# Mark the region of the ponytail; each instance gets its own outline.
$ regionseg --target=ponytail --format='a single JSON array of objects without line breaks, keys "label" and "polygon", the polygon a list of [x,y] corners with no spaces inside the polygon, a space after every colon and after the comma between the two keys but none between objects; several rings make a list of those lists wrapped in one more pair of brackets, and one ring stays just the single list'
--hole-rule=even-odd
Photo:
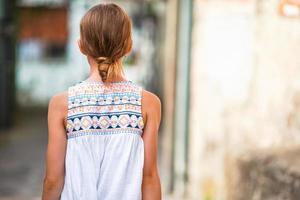
[{"label": "ponytail", "polygon": [[107,57],[99,57],[95,59],[98,65],[98,71],[101,78],[103,82],[109,82],[109,81],[114,79],[118,74],[123,74],[123,72],[121,64],[121,59],[120,59],[117,61],[113,61],[109,58]]}]

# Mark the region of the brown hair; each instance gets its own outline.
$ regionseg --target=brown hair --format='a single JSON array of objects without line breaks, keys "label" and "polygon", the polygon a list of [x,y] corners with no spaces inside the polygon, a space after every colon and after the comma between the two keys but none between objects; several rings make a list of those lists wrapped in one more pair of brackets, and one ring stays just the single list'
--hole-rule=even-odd
[{"label": "brown hair", "polygon": [[80,43],[86,54],[92,57],[98,64],[98,70],[103,82],[110,81],[114,79],[114,78],[123,74],[122,61],[123,56],[130,52],[132,48],[131,23],[130,17],[126,13],[124,10],[117,5],[113,3],[104,4],[102,3],[93,7],[85,14],[81,20],[80,25]]}]

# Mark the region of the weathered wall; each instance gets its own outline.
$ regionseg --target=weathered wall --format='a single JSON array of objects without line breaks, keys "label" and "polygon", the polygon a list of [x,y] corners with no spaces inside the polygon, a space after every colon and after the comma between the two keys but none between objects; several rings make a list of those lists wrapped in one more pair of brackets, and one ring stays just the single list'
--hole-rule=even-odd
[{"label": "weathered wall", "polygon": [[233,1],[229,2],[217,1],[208,1],[196,0],[194,10],[193,52],[191,100],[190,143],[189,148],[189,193],[190,199],[206,199],[225,199],[232,176],[227,175],[234,172],[230,160],[238,159],[240,155],[255,150],[286,146],[300,144],[299,136],[300,68],[300,44],[300,23],[299,19],[284,18],[277,15],[277,1],[272,0],[266,1]]},{"label": "weathered wall", "polygon": [[245,153],[237,158],[227,160],[228,167],[230,167],[227,174],[227,189],[228,187],[227,195],[227,199],[238,200],[281,200],[285,199],[290,200],[298,200],[300,197],[300,167],[300,157],[299,155],[300,151],[299,147],[293,147],[286,148],[277,148],[262,150],[258,150]]}]

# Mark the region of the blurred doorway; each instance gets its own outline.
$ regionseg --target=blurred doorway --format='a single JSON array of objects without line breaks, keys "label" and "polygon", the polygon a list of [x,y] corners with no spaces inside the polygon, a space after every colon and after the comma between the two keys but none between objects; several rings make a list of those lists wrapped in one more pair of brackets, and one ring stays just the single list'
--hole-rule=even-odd
[{"label": "blurred doorway", "polygon": [[14,83],[15,61],[15,20],[14,16],[15,8],[15,1],[11,0],[2,0],[0,3],[0,95],[0,128],[5,128],[9,127],[12,123],[12,112],[14,108],[14,101],[15,97],[14,95],[15,87]]}]

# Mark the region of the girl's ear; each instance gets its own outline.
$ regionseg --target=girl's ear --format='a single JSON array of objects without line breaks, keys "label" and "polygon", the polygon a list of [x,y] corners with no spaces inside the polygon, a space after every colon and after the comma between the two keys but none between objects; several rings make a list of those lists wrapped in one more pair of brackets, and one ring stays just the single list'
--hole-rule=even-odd
[{"label": "girl's ear", "polygon": [[82,54],[86,55],[86,51],[85,51],[83,46],[81,42],[81,39],[78,39],[77,42],[79,48]]}]

